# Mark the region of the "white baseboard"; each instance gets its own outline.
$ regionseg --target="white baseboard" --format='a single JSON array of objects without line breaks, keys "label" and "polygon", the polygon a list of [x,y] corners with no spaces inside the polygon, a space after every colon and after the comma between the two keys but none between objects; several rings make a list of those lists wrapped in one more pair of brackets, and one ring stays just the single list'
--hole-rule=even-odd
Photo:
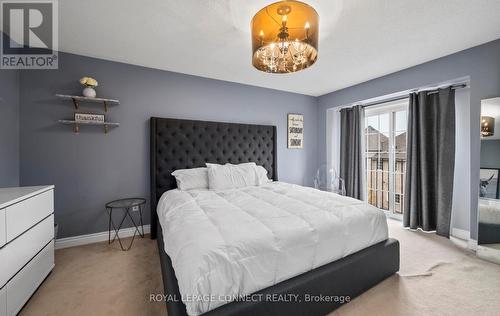
[{"label": "white baseboard", "polygon": [[478,245],[478,244],[477,240],[469,239],[468,242],[468,248],[474,251],[477,251]]},{"label": "white baseboard", "polygon": [[470,232],[467,230],[460,229],[456,228],[452,228],[451,235],[454,237],[467,241],[470,239]]},{"label": "white baseboard", "polygon": [[[75,236],[64,238],[56,239],[55,244],[55,249],[60,249],[77,246],[95,243],[109,240],[108,239],[108,231],[103,232],[95,233],[85,235]],[[133,236],[136,227],[131,227],[127,228],[120,229],[119,234],[120,238],[124,238]],[[144,233],[146,234],[150,233],[150,225],[144,225]],[[114,235],[114,231],[111,232],[111,237],[115,236]]]},{"label": "white baseboard", "polygon": [[460,247],[475,251],[477,250],[477,240],[471,239],[470,236],[470,231],[454,228],[452,228],[451,233],[450,240],[455,244]]},{"label": "white baseboard", "polygon": [[466,240],[461,239],[450,235],[449,238],[450,241],[456,246],[465,250],[469,250],[469,248],[468,241]]}]

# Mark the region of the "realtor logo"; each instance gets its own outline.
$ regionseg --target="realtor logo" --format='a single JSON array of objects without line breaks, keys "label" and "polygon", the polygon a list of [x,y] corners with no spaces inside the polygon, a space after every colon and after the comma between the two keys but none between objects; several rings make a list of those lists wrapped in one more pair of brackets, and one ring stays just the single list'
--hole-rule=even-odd
[{"label": "realtor logo", "polygon": [[1,1],[2,33],[0,63],[0,69],[58,69],[58,16],[57,6],[58,4],[56,0],[34,0],[32,1]]}]

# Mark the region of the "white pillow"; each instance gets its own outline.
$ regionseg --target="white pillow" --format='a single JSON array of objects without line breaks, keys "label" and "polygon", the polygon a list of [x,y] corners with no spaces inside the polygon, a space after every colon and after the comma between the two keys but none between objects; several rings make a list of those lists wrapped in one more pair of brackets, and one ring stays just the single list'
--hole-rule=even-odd
[{"label": "white pillow", "polygon": [[208,186],[208,181],[207,168],[201,167],[202,168],[180,169],[175,171],[170,174],[176,178],[177,187],[181,190],[204,189],[208,189],[209,185]]},{"label": "white pillow", "polygon": [[268,183],[273,181],[269,179],[267,175],[268,172],[267,171],[263,166],[257,165],[255,166],[255,170],[257,178],[257,185],[262,185]]},{"label": "white pillow", "polygon": [[243,163],[238,165],[228,164],[223,165],[207,163],[208,184],[209,190],[221,190],[238,188],[257,185],[257,174],[255,170],[255,163]]}]

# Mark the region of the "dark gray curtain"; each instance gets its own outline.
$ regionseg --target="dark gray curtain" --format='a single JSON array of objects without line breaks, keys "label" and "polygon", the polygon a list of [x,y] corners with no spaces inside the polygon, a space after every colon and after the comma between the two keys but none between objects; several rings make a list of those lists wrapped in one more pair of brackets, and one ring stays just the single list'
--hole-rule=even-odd
[{"label": "dark gray curtain", "polygon": [[358,199],[364,199],[364,175],[363,148],[362,126],[364,118],[364,111],[362,106],[359,105],[354,107],[341,110],[340,147],[340,176],[345,182],[346,195]]},{"label": "dark gray curtain", "polygon": [[404,225],[413,229],[420,228],[425,231],[431,231],[435,230],[438,235],[449,237],[453,189],[455,150],[455,94],[453,88],[439,89],[436,93],[422,92],[410,94],[408,122],[407,166],[406,173]]}]

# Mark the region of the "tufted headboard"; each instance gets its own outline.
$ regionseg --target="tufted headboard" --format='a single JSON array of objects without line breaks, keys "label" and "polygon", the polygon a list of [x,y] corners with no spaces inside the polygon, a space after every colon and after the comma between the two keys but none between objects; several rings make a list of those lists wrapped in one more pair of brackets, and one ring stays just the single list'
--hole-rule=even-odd
[{"label": "tufted headboard", "polygon": [[204,167],[206,162],[223,164],[232,163],[255,162],[267,169],[270,179],[277,180],[276,137],[276,126],[202,121],[151,117],[150,122],[150,141],[151,219],[151,238],[156,238],[157,220],[156,206],[159,199],[165,191],[176,188],[175,178],[171,174],[174,170],[199,167]]}]

